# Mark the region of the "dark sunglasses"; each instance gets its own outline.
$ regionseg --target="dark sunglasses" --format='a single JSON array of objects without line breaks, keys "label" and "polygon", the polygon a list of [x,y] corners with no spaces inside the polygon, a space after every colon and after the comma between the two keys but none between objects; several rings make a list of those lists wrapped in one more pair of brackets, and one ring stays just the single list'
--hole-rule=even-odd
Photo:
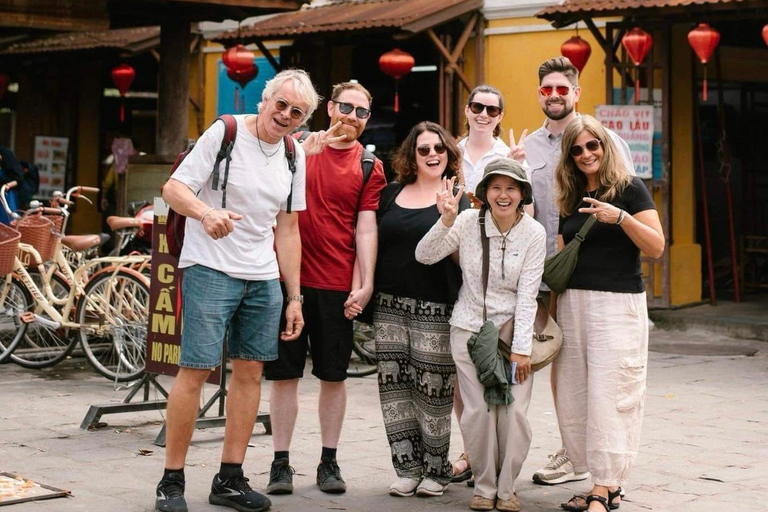
[{"label": "dark sunglasses", "polygon": [[436,154],[444,154],[447,150],[446,146],[442,143],[438,143],[433,146],[427,145],[422,145],[417,147],[416,149],[419,155],[423,157],[427,157],[430,153],[433,148]]},{"label": "dark sunglasses", "polygon": [[290,117],[295,120],[303,119],[305,115],[304,111],[303,111],[297,107],[292,106],[288,103],[280,98],[275,101],[275,106],[280,113],[290,106]]},{"label": "dark sunglasses", "polygon": [[366,119],[371,115],[371,110],[363,107],[356,107],[349,103],[329,100],[338,105],[340,112],[345,115],[350,114],[354,109],[357,118],[362,119]]},{"label": "dark sunglasses", "polygon": [[475,114],[481,114],[485,109],[489,116],[494,118],[499,116],[502,111],[502,108],[498,106],[487,105],[477,102],[469,102],[469,107],[471,111]]},{"label": "dark sunglasses", "polygon": [[572,87],[568,86],[540,86],[539,91],[543,96],[550,97],[555,91],[560,96],[566,96],[571,92]]},{"label": "dark sunglasses", "polygon": [[602,143],[599,139],[593,139],[586,142],[584,146],[580,145],[572,145],[569,150],[570,155],[573,157],[577,157],[583,154],[585,148],[591,152],[597,151],[600,147]]}]

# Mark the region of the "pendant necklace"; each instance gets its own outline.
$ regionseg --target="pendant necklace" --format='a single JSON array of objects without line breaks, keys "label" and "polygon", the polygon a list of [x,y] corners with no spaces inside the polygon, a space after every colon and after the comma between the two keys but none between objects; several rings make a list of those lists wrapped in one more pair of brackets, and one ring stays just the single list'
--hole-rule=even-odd
[{"label": "pendant necklace", "polygon": [[260,149],[266,158],[265,167],[269,167],[270,158],[276,154],[281,149],[282,143],[282,137],[276,150],[272,154],[268,154],[262,147],[261,140],[259,135],[258,124],[256,124],[257,140]]},{"label": "pendant necklace", "polygon": [[[514,227],[519,223],[523,216],[523,212],[518,212],[517,218],[509,229],[506,233],[502,233],[502,239],[501,246],[502,256],[501,261],[502,265],[501,270],[501,276],[502,280],[505,279],[505,257],[506,245],[508,237]],[[501,230],[495,218],[491,212],[491,217],[494,224],[499,232],[501,233]]]}]

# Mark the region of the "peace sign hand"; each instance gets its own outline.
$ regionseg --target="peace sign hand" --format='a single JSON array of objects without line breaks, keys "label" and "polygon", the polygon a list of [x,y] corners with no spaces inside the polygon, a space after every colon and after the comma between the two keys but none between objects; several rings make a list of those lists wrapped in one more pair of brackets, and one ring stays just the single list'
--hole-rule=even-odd
[{"label": "peace sign hand", "polygon": [[590,207],[578,209],[579,213],[583,213],[592,214],[595,219],[600,222],[610,224],[615,224],[618,222],[620,214],[622,210],[609,203],[603,202],[600,201],[591,197],[584,197],[583,201],[591,205]]},{"label": "peace sign hand", "polygon": [[453,193],[456,177],[453,177],[449,180],[443,177],[443,190],[436,193],[436,202],[438,210],[441,215],[442,222],[447,227],[452,227],[458,214],[458,203],[460,198],[464,191],[464,184],[460,185],[455,195]]},{"label": "peace sign hand", "polygon": [[346,133],[339,136],[332,136],[341,125],[343,123],[339,120],[326,131],[322,130],[316,132],[312,132],[301,144],[302,147],[306,155],[310,155],[319,154],[328,145],[345,140],[346,138]]},{"label": "peace sign hand", "polygon": [[510,151],[507,157],[521,163],[525,160],[526,156],[524,141],[527,134],[527,129],[524,130],[518,142],[515,144],[514,130],[510,128],[509,132],[509,136],[510,144],[509,143]]}]

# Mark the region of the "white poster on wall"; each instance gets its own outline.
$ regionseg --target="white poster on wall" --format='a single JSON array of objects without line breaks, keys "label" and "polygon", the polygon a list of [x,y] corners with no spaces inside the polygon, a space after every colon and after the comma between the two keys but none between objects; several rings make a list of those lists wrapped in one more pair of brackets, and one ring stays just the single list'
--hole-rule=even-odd
[{"label": "white poster on wall", "polygon": [[62,190],[65,186],[68,146],[68,138],[60,137],[36,136],[35,140],[34,163],[38,168],[40,179],[40,183],[38,195],[46,198],[50,197],[52,192],[56,190]]},{"label": "white poster on wall", "polygon": [[653,177],[653,163],[654,107],[650,105],[600,105],[595,108],[595,116],[607,128],[611,129],[624,139],[628,144],[632,154],[636,175],[643,179],[649,179]]}]

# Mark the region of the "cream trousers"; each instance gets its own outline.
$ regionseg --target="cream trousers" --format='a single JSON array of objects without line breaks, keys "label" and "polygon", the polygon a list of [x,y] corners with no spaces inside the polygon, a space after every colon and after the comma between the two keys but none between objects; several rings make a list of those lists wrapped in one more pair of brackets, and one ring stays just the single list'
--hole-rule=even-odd
[{"label": "cream trousers", "polygon": [[515,489],[514,483],[520,472],[530,447],[532,434],[527,415],[533,384],[533,374],[524,383],[511,386],[511,393],[515,400],[510,406],[489,406],[484,399],[484,386],[478,381],[476,369],[468,353],[467,342],[472,332],[456,327],[451,327],[451,348],[454,361],[456,365],[459,388],[464,405],[464,409],[460,423],[466,449],[469,455],[475,480],[475,494],[490,499],[498,498],[506,500],[511,499]]},{"label": "cream trousers", "polygon": [[558,323],[563,332],[563,346],[554,364],[555,380],[555,402],[562,440],[576,472],[591,471],[593,484],[610,487],[624,485],[638,453],[646,385],[648,342],[648,319],[645,293],[632,294],[579,290],[568,290],[558,298]]}]

